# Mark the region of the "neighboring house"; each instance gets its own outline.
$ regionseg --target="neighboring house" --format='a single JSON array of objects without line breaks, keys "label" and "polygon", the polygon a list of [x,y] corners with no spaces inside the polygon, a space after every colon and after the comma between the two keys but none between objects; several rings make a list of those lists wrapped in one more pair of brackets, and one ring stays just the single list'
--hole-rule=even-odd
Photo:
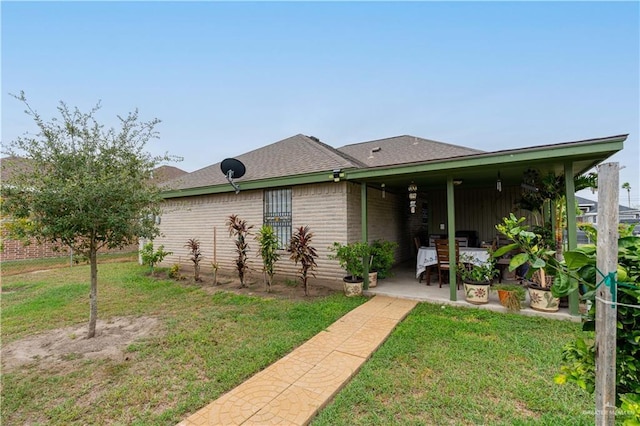
[{"label": "neighboring house", "polygon": [[[495,225],[511,211],[524,216],[527,212],[514,210],[515,202],[526,188],[524,178],[533,172],[580,175],[622,149],[627,135],[517,149],[488,152],[411,136],[401,136],[347,145],[336,149],[313,137],[299,134],[236,157],[246,166],[246,175],[234,181],[241,187],[237,195],[217,163],[168,182],[160,227],[162,234],[155,243],[174,253],[165,259],[164,264],[180,263],[188,264],[188,252],[184,245],[189,238],[199,238],[206,265],[216,262],[226,271],[233,272],[235,246],[225,224],[229,215],[236,214],[253,226],[254,233],[263,224],[273,225],[285,249],[295,228],[308,225],[314,234],[313,244],[319,253],[317,278],[339,279],[345,274],[334,260],[328,259],[330,245],[335,242],[371,241],[381,239],[397,242],[396,262],[415,261],[414,236],[426,242],[432,234],[454,235],[462,231],[476,235],[478,244],[491,241],[496,237]],[[284,250],[276,273],[290,275],[295,274],[296,267]],[[249,266],[257,273],[261,267],[257,242],[250,239]],[[412,184],[418,186],[415,213],[411,213],[408,187]],[[567,198],[574,201],[573,179],[568,179]]]},{"label": "neighboring house", "polygon": [[[581,197],[576,196],[579,208],[582,212],[582,215],[578,217],[578,221],[588,223],[597,224],[597,218],[598,202]],[[640,209],[636,209],[621,205],[619,205],[619,223],[640,223]]]},{"label": "neighboring house", "polygon": [[[32,239],[29,244],[25,244],[21,241],[6,238],[7,234],[6,231],[2,230],[2,250],[0,253],[0,261],[6,261],[47,258],[64,256],[68,249],[48,242],[39,245],[36,240]],[[22,172],[29,172],[32,166],[27,158],[11,156],[0,159],[0,170],[1,182],[4,184],[12,178],[17,171]],[[153,170],[154,180],[159,184],[183,175],[187,172],[172,166],[161,166]],[[136,244],[122,250],[123,251],[134,251],[138,248]],[[2,220],[10,220],[10,218],[3,218]],[[100,252],[108,251],[105,249]]]}]

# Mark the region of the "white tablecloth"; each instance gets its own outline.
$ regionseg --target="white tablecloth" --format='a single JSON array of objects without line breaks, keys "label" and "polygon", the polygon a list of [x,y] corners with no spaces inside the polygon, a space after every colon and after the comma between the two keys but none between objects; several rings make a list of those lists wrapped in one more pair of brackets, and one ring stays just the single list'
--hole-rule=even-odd
[{"label": "white tablecloth", "polygon": [[[437,264],[437,259],[435,247],[420,247],[417,257],[416,278],[419,278],[420,274],[425,271],[426,267],[428,266]],[[486,262],[489,258],[489,254],[486,248],[460,247],[460,256],[464,256],[471,260],[472,263],[480,265]]]}]

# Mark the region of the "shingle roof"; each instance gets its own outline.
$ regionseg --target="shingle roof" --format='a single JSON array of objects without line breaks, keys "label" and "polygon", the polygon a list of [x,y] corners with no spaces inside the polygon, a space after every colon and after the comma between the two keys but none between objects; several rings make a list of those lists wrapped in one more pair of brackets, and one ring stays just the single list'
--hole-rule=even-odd
[{"label": "shingle roof", "polygon": [[368,167],[395,165],[433,160],[483,153],[485,151],[440,142],[407,135],[347,145],[337,149],[353,157],[363,163]]},{"label": "shingle roof", "polygon": [[189,173],[181,169],[173,166],[164,165],[158,167],[153,170],[153,180],[158,184],[171,180]]},{"label": "shingle roof", "polygon": [[[299,134],[235,157],[246,166],[246,173],[242,178],[236,179],[238,182],[297,175],[330,170],[364,167],[365,165],[343,153],[321,142],[316,138]],[[221,173],[220,162],[172,180],[166,184],[167,189],[186,189],[227,183],[225,176]]]},{"label": "shingle roof", "polygon": [[1,182],[5,182],[11,179],[18,173],[30,173],[33,167],[30,160],[26,158],[15,156],[9,156],[0,159],[0,166]]}]

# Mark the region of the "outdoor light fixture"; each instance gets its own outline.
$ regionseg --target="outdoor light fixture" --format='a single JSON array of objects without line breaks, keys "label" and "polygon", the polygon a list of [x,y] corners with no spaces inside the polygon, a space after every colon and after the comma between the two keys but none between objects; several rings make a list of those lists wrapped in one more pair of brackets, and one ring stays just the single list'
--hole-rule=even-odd
[{"label": "outdoor light fixture", "polygon": [[496,183],[496,188],[498,192],[501,192],[502,190],[502,182],[500,172],[498,172],[498,177]]},{"label": "outdoor light fixture", "polygon": [[340,180],[341,174],[341,170],[339,169],[334,169],[333,171],[333,175],[332,175],[334,183],[335,182],[339,182]]},{"label": "outdoor light fixture", "polygon": [[386,184],[384,183],[382,183],[381,185],[382,195],[383,200],[385,197]]},{"label": "outdoor light fixture", "polygon": [[415,183],[413,182],[412,181],[408,188],[410,204],[410,209],[412,214],[415,213],[416,208],[417,192],[417,187]]}]

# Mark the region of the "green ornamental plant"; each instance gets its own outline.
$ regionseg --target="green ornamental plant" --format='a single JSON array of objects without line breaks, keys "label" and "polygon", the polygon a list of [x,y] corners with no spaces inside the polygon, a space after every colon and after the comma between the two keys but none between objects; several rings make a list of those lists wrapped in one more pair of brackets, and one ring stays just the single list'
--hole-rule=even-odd
[{"label": "green ornamental plant", "polygon": [[[623,425],[640,425],[640,409],[632,401],[640,401],[640,307],[640,241],[640,237],[632,235],[633,226],[623,225],[619,227],[620,237],[618,241],[618,263],[616,277],[617,299],[616,366],[616,385],[617,397],[616,406],[636,407],[634,410],[622,410],[629,415]],[[566,295],[580,288],[583,294],[582,299],[592,303],[583,320],[583,330],[589,334],[563,346],[563,364],[555,382],[562,384],[568,382],[574,383],[589,393],[593,393],[595,389],[595,344],[592,333],[595,329],[596,307],[595,297],[597,287],[603,283],[602,274],[597,271],[596,246],[586,245],[564,253],[564,262],[558,266],[560,279],[551,290],[558,296]]]},{"label": "green ornamental plant", "polygon": [[480,264],[476,264],[472,263],[473,257],[461,253],[460,260],[457,264],[457,272],[463,282],[478,283],[491,283],[497,275],[499,271],[495,267],[495,259],[490,255],[488,261]]},{"label": "green ornamental plant", "polygon": [[398,243],[394,242],[382,240],[375,240],[369,247],[371,258],[370,270],[378,272],[378,278],[382,279],[390,276],[390,270],[394,263],[395,259],[394,255],[395,251],[398,247]]},{"label": "green ornamental plant", "polygon": [[361,242],[349,243],[345,245],[335,241],[328,249],[335,254],[328,255],[329,259],[338,260],[339,264],[348,274],[344,281],[351,282],[363,281],[364,271],[364,266],[363,259],[368,258],[370,254],[368,243]]},{"label": "green ornamental plant", "polygon": [[152,240],[143,245],[143,248],[139,251],[143,264],[150,266],[150,273],[153,274],[155,265],[163,261],[165,257],[173,253],[164,251],[164,246],[160,245],[158,249],[154,251],[154,246]]},{"label": "green ornamental plant", "polygon": [[[512,212],[509,217],[505,217],[501,224],[496,225],[496,230],[514,242],[499,248],[493,253],[493,257],[496,259],[513,250],[519,249],[520,253],[512,257],[509,266],[509,270],[512,271],[521,266],[527,264],[529,267],[525,277],[530,280],[536,274],[544,276],[547,275],[553,275],[558,266],[558,262],[555,258],[556,251],[548,247],[544,242],[545,240],[541,234],[537,234],[528,230],[528,226],[523,224],[525,217],[517,218]],[[539,283],[541,287],[545,288],[550,286],[546,279],[542,278]],[[560,279],[556,275],[555,280]]]},{"label": "green ornamental plant", "polygon": [[256,239],[260,245],[259,252],[263,262],[263,269],[265,276],[265,283],[267,292],[271,292],[271,287],[273,280],[275,264],[279,259],[280,256],[278,252],[279,246],[279,240],[272,227],[268,225],[263,225],[258,232]]}]

